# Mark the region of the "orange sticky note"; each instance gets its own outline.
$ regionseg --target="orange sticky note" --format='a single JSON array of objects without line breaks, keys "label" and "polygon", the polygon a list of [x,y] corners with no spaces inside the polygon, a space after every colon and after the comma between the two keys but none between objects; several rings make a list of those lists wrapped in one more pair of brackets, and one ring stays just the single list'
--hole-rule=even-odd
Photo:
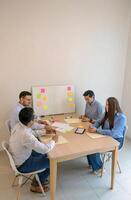
[{"label": "orange sticky note", "polygon": [[48,99],[48,97],[47,96],[43,96],[43,99],[42,97],[43,101],[47,101]]},{"label": "orange sticky note", "polygon": [[80,125],[81,126],[77,126],[80,128],[84,128],[84,126]]},{"label": "orange sticky note", "polygon": [[38,107],[41,107],[42,106],[42,102],[38,101],[37,104]]},{"label": "orange sticky note", "polygon": [[67,94],[67,96],[73,96],[73,93],[70,91],[68,91]]}]

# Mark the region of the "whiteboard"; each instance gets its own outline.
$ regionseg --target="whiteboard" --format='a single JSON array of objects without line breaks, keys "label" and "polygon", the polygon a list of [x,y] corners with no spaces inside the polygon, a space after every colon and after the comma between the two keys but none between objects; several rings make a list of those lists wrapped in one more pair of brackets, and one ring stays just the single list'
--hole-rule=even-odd
[{"label": "whiteboard", "polygon": [[75,101],[74,86],[72,85],[63,85],[61,86],[34,86],[32,87],[33,105],[34,111],[37,116],[48,115],[56,114],[71,113],[75,112]]}]

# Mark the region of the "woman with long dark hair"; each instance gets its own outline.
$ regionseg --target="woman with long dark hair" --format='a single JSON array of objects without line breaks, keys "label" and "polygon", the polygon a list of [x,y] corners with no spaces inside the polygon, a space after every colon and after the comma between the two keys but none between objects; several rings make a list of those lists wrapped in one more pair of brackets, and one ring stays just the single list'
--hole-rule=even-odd
[{"label": "woman with long dark hair", "polygon": [[[92,133],[96,133],[96,132],[101,134],[110,136],[117,140],[120,144],[119,147],[122,145],[124,134],[126,127],[126,116],[123,114],[118,101],[115,97],[109,97],[106,102],[105,111],[104,117],[101,120],[97,121],[96,122],[94,125],[89,127],[88,130],[88,131]],[[92,167],[92,170],[97,174],[98,172],[99,174],[103,164],[101,160],[99,152],[95,154],[89,155],[87,156],[89,163],[90,167]]]}]

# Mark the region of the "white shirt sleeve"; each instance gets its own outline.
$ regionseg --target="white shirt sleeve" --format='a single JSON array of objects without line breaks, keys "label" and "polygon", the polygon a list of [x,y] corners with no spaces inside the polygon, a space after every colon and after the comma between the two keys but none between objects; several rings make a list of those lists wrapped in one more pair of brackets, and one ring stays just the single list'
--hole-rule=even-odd
[{"label": "white shirt sleeve", "polygon": [[55,145],[55,141],[53,140],[52,140],[48,143],[46,144],[39,142],[35,136],[33,134],[27,133],[27,135],[23,138],[23,142],[22,140],[24,146],[26,146],[26,147],[31,149],[39,153],[45,154],[46,153],[47,153],[53,149]]},{"label": "white shirt sleeve", "polygon": [[34,130],[40,130],[45,128],[45,125],[44,124],[40,124],[36,122],[35,122],[31,128]]},{"label": "white shirt sleeve", "polygon": [[46,135],[46,130],[32,130],[32,134],[36,137],[43,136],[41,135]]}]

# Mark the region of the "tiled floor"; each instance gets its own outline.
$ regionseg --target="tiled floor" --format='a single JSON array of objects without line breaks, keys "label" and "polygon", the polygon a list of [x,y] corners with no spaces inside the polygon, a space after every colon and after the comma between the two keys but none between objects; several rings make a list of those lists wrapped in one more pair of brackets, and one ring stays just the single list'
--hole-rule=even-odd
[{"label": "tiled floor", "polygon": [[[87,163],[85,158],[81,158],[71,161],[65,162],[59,165],[58,172],[57,183],[56,200],[131,200],[131,141],[126,141],[125,145],[120,154],[120,162],[122,170],[122,174],[117,173],[116,178],[115,186],[114,191],[110,190],[110,163],[106,163],[106,172],[102,178],[97,177],[88,172],[86,168]],[[17,188],[12,188],[11,185],[14,176],[9,166],[8,159],[3,151],[0,155],[0,200],[15,200],[16,196]],[[34,194],[29,191],[30,183],[27,183],[21,190],[21,200],[38,200],[42,199],[49,200],[50,194],[48,192],[46,197],[43,197],[39,194]]]}]

